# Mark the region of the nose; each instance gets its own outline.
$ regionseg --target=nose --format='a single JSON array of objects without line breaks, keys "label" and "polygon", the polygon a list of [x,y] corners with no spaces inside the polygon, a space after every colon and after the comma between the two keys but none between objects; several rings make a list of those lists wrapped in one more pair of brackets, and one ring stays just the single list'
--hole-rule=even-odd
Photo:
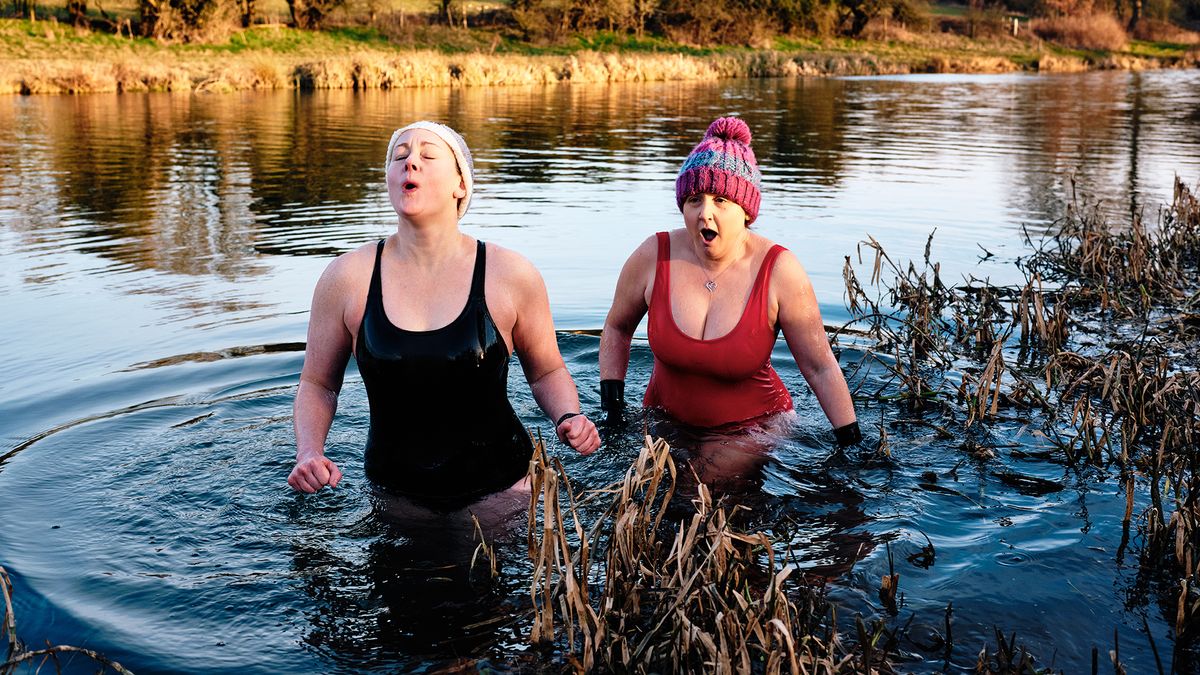
[{"label": "nose", "polygon": [[713,220],[715,209],[714,200],[706,194],[702,199],[699,215],[700,222],[703,223]]},{"label": "nose", "polygon": [[406,171],[410,171],[419,166],[418,158],[420,153],[413,151],[411,151],[403,162],[403,167]]}]

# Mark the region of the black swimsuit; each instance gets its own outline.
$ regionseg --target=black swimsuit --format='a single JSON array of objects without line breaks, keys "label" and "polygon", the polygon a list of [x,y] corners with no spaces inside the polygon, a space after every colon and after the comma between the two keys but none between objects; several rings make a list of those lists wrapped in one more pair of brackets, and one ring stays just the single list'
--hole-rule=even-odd
[{"label": "black swimsuit", "polygon": [[379,243],[355,356],[369,398],[370,424],[364,463],[367,477],[384,490],[443,508],[459,508],[485,495],[511,486],[526,473],[533,449],[531,439],[510,405],[507,394],[509,351],[489,312],[484,298],[485,244],[479,240],[469,296],[461,313],[447,326],[429,331],[409,331],[397,327],[387,318],[382,298],[381,259],[385,241]]}]

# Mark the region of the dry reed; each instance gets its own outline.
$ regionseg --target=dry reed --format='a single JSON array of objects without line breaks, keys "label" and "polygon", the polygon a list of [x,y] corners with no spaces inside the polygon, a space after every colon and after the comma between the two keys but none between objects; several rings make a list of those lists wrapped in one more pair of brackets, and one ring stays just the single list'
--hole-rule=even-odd
[{"label": "dry reed", "polygon": [[[848,259],[844,271],[851,324],[865,324],[867,335],[875,341],[864,360],[883,367],[884,383],[877,392],[865,394],[880,401],[901,400],[911,409],[933,411],[970,429],[1032,408],[1042,412],[1040,435],[1061,452],[1064,461],[1118,465],[1126,495],[1125,533],[1118,557],[1122,556],[1134,516],[1135,478],[1148,487],[1149,503],[1138,518],[1145,534],[1139,568],[1140,581],[1172,587],[1176,651],[1200,641],[1200,455],[1200,348],[1196,339],[1200,322],[1200,200],[1177,178],[1172,202],[1150,226],[1135,212],[1127,227],[1113,227],[1098,208],[1081,208],[1074,198],[1056,232],[1035,243],[1032,255],[1017,262],[1026,282],[1016,287],[998,287],[972,279],[954,288],[944,284],[926,246],[924,265],[896,265],[873,238],[862,245],[874,253],[868,295]],[[1012,672],[1031,662],[999,633],[997,650],[980,654],[980,672]],[[961,447],[982,458],[993,454],[970,438]],[[962,371],[956,390],[946,372],[951,367]],[[1080,330],[1099,334],[1100,340],[1074,340]],[[882,600],[894,584],[885,576]],[[885,269],[894,279],[885,284]]]},{"label": "dry reed", "polygon": [[1119,50],[1124,48],[1128,42],[1128,37],[1122,25],[1113,15],[1105,13],[1065,16],[1034,19],[1030,23],[1030,28],[1033,33],[1042,39],[1069,47],[1098,50]]},{"label": "dry reed", "polygon": [[1132,35],[1136,39],[1145,41],[1195,45],[1200,43],[1200,32],[1189,30],[1168,21],[1150,18],[1141,18],[1138,23]]},{"label": "dry reed", "polygon": [[[783,566],[765,532],[743,533],[730,524],[739,507],[730,512],[713,502],[706,487],[699,482],[692,514],[672,526],[663,522],[675,490],[676,468],[666,441],[648,438],[622,482],[588,495],[587,500],[607,500],[607,507],[592,526],[586,528],[579,515],[581,496],[574,493],[558,460],[550,461],[540,445],[531,466],[534,495],[529,518],[529,551],[535,567],[531,586],[535,615],[530,638],[536,644],[554,642],[562,648],[568,662],[581,672],[735,672],[794,673],[890,672],[887,648],[880,648],[883,623],[867,626],[860,618],[858,650],[848,652],[833,623],[823,624],[824,600],[815,590],[789,582],[795,568]],[[604,582],[597,591],[589,581],[602,574]],[[592,553],[603,549],[602,559]]]},{"label": "dry reed", "polygon": [[452,54],[428,50],[388,51],[366,49],[332,55],[254,54],[218,58],[170,53],[134,59],[126,53],[72,58],[10,58],[0,79],[0,93],[28,94],[163,91],[224,92],[261,89],[386,89],[408,87],[479,86],[658,81],[700,81],[728,78],[889,75],[922,72],[953,73],[1003,73],[1030,67],[1045,71],[1079,71],[1103,68],[1139,69],[1196,63],[1200,56],[1194,55],[1162,61],[1124,54],[1098,55],[1088,60],[1045,53],[1030,66],[1007,55],[961,53],[930,54],[918,44],[911,50],[879,53],[747,51],[701,55],[649,53],[604,53],[584,51],[566,55],[525,55],[480,51]]}]

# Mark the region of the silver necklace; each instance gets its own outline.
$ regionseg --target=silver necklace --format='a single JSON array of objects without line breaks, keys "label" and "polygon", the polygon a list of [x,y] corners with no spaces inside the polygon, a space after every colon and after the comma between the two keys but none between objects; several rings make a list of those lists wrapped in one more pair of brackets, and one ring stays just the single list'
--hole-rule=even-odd
[{"label": "silver necklace", "polygon": [[[698,260],[699,266],[706,279],[704,286],[710,294],[715,292],[717,285],[716,280],[738,262],[737,258],[717,274],[710,277],[704,267],[702,260]],[[743,256],[748,252],[743,248]]]},{"label": "silver necklace", "polygon": [[710,278],[701,263],[700,268],[706,279],[704,286],[709,293],[714,293],[717,287],[716,280],[727,271],[736,264],[736,261],[731,263],[724,269],[714,276]]}]

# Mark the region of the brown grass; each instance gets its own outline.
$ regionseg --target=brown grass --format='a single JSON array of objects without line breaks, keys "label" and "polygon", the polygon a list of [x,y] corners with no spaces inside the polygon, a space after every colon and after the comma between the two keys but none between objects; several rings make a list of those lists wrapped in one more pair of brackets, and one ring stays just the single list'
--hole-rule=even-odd
[{"label": "brown grass", "polygon": [[[79,60],[13,60],[0,79],[0,93],[71,93],[133,91],[182,91],[221,92],[252,89],[382,89],[414,87],[522,85],[534,84],[698,80],[744,77],[776,77],[806,75],[859,75],[907,73],[912,70],[908,64],[852,55],[813,55],[793,56],[772,52],[754,52],[697,56],[677,54],[630,54],[583,52],[566,56],[491,55],[480,53],[449,55],[431,51],[394,53],[363,51],[356,54],[316,58],[260,56],[243,60],[123,59],[114,63]],[[942,70],[981,72],[997,67],[1010,70],[994,58],[975,65],[948,66]]]},{"label": "brown grass", "polygon": [[1122,25],[1113,15],[1105,13],[1098,13],[1089,15],[1067,16],[1034,19],[1030,23],[1030,28],[1034,34],[1044,40],[1068,47],[1083,49],[1117,51],[1125,48],[1128,43],[1128,36]]},{"label": "brown grass", "polygon": [[1156,19],[1141,19],[1132,34],[1135,39],[1153,42],[1194,45],[1200,44],[1200,33],[1181,27],[1169,22]]}]

